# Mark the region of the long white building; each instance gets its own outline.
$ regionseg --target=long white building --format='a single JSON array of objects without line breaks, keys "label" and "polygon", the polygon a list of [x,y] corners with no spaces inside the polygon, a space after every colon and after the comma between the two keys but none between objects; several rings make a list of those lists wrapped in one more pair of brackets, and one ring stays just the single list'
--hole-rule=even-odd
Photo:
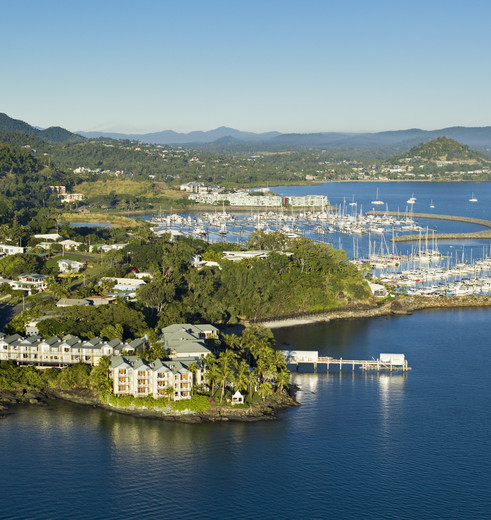
[{"label": "long white building", "polygon": [[145,338],[136,339],[128,343],[123,342],[118,339],[107,341],[97,337],[89,340],[83,340],[76,336],[67,335],[62,338],[56,336],[46,339],[36,335],[25,338],[17,334],[11,335],[0,334],[0,360],[11,360],[19,364],[41,366],[56,366],[61,367],[75,364],[81,362],[95,366],[99,363],[102,356],[114,356],[123,353],[133,353],[147,344]]}]

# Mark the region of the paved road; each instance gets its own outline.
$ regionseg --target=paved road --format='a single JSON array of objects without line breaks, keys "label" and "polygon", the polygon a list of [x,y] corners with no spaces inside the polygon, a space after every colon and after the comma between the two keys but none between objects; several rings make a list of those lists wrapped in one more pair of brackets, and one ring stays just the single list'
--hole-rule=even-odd
[{"label": "paved road", "polygon": [[22,303],[14,306],[12,306],[6,303],[0,303],[0,331],[4,330],[5,325],[12,319],[17,315],[21,313],[23,308]]}]

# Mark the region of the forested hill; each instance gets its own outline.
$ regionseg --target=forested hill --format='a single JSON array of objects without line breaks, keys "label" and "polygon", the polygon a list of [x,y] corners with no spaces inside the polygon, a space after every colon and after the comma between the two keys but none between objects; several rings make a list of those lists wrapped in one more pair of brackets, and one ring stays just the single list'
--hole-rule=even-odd
[{"label": "forested hill", "polygon": [[455,140],[444,137],[440,137],[427,143],[420,144],[412,148],[403,157],[411,158],[420,157],[424,159],[446,161],[471,160],[478,160],[489,161],[488,157],[482,153],[471,149],[466,145],[460,143]]},{"label": "forested hill", "polygon": [[0,113],[0,131],[7,132],[21,132],[26,135],[31,136],[36,136],[46,141],[53,143],[81,142],[86,141],[84,137],[80,136],[58,126],[52,127],[42,130],[35,128],[23,121],[11,118],[6,113]]}]

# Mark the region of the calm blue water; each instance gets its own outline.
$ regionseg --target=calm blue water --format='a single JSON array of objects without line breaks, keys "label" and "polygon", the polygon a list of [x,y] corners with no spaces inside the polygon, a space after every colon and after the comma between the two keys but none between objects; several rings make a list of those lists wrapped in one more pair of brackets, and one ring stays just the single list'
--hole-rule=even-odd
[{"label": "calm blue water", "polygon": [[[373,207],[370,202],[375,200],[377,191],[380,199],[386,203],[390,211],[399,211],[403,213],[412,208],[406,201],[413,195],[417,200],[412,206],[414,212],[461,216],[490,219],[491,182],[331,182],[314,185],[269,187],[281,196],[318,194],[327,196],[331,204],[339,207],[345,201],[347,205],[354,200],[358,206],[358,212],[361,205],[364,212],[373,209],[385,210],[385,206]],[[468,202],[473,194],[479,200],[475,203]],[[432,201],[435,208],[429,208]]]},{"label": "calm blue water", "polygon": [[304,519],[344,518],[391,519],[468,519],[489,518],[491,509],[491,395],[489,326],[491,310],[477,309],[440,312],[420,312],[409,316],[354,320],[276,330],[277,342],[349,359],[378,357],[379,352],[404,352],[414,370],[406,374],[299,374],[295,377],[302,406],[285,412],[280,421],[248,424],[183,425],[133,418],[57,402],[51,408],[21,407],[0,423],[1,497],[0,518],[25,519],[171,518],[176,519]]}]

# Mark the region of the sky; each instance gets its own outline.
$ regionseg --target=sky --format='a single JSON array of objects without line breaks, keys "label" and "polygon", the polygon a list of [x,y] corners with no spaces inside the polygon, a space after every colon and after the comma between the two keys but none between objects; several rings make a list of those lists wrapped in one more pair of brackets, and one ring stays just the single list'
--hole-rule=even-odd
[{"label": "sky", "polygon": [[251,132],[372,132],[413,128],[430,130],[452,126],[491,126],[491,70],[489,66],[491,5],[489,0],[277,0],[85,0],[81,2],[62,0],[0,0],[1,32],[0,112],[40,127],[61,126],[72,131],[114,131],[128,133],[145,133],[171,129],[182,133],[225,126]]}]

